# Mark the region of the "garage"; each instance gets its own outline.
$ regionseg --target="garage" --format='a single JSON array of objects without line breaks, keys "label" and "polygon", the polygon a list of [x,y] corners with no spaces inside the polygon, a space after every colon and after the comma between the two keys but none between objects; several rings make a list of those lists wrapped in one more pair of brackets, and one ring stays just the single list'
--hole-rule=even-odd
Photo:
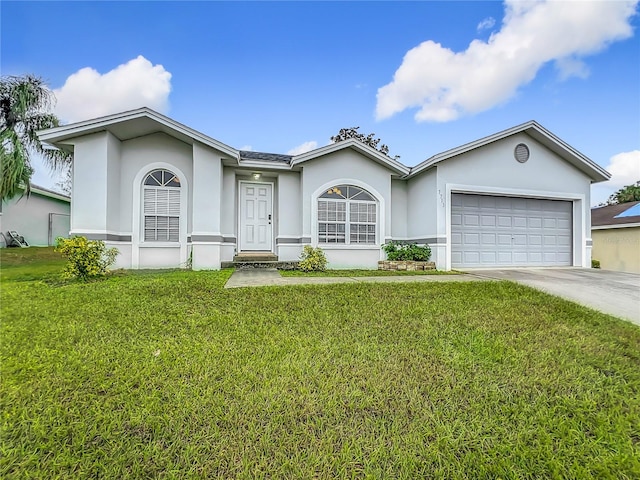
[{"label": "garage", "polygon": [[572,266],[572,202],[559,200],[453,193],[451,197],[451,268],[472,267],[541,266]]}]

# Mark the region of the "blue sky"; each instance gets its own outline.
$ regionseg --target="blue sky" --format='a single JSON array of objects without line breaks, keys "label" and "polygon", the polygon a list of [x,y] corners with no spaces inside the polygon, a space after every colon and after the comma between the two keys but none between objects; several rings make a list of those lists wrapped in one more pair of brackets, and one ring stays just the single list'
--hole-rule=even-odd
[{"label": "blue sky", "polygon": [[[1,74],[33,73],[46,79],[58,98],[57,113],[66,123],[146,105],[234,147],[281,153],[323,146],[341,127],[360,126],[363,133],[373,132],[409,167],[439,152],[526,121],[534,119],[615,175],[610,184],[594,187],[592,204],[600,203],[616,188],[640,179],[640,40],[637,32],[640,21],[637,2],[283,2],[1,2]],[[56,181],[38,161],[34,183],[51,187]]]}]

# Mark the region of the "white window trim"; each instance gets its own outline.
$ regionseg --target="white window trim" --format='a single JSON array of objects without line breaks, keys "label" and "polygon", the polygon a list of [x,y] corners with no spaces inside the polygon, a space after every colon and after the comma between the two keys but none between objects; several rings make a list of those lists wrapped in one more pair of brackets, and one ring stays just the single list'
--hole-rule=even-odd
[{"label": "white window trim", "polygon": [[[378,237],[377,233],[379,212],[378,211],[378,202],[369,200],[355,200],[343,198],[338,199],[332,198],[322,198],[318,197],[316,201],[316,214],[318,209],[318,203],[322,201],[345,204],[345,218],[344,222],[340,221],[322,221],[318,220],[318,223],[337,224],[335,225],[344,223],[345,227],[345,243],[333,242],[328,242],[322,243],[318,241],[318,245],[344,245],[349,246],[354,245],[376,245]],[[376,209],[376,221],[372,223],[370,222],[351,222],[351,204],[355,203],[370,205],[375,205]],[[373,242],[351,242],[351,224],[358,225],[374,225],[376,230],[375,237]]]},{"label": "white window trim", "polygon": [[[134,178],[133,185],[133,198],[132,239],[132,268],[135,269],[139,268],[140,248],[180,248],[180,263],[186,263],[188,258],[187,232],[188,220],[188,189],[189,187],[187,178],[183,171],[176,166],[165,162],[154,162],[146,165],[138,171]],[[180,180],[181,185],[180,190],[180,234],[178,243],[170,242],[144,242],[144,225],[142,221],[143,188],[144,188],[143,182],[148,174],[159,169],[165,169],[170,171],[177,175]]]},{"label": "white window trim", "polygon": [[[152,217],[156,219],[156,227],[154,228],[157,236],[157,221],[158,217],[175,218],[175,214],[170,214],[167,211],[167,215],[152,214],[148,215],[144,212],[142,214],[145,219],[142,226],[142,233],[141,238],[143,243],[149,243],[158,244],[160,243],[179,244],[179,236],[177,241],[169,240],[146,240],[146,221],[147,217]],[[142,188],[142,197],[143,209],[144,211],[145,200],[145,192],[152,189],[157,192],[158,190],[165,189],[168,193],[168,202],[170,203],[171,192],[181,192],[182,186],[176,187],[172,186],[150,185],[143,184],[153,171],[144,178]],[[174,175],[174,179],[176,174],[169,170],[164,169],[161,171],[167,171]],[[169,221],[167,225],[168,232],[170,232]],[[182,199],[180,197],[180,208],[181,210]],[[177,218],[180,219],[181,211]],[[178,224],[179,233],[180,231],[180,225]]]},{"label": "white window trim", "polygon": [[[372,186],[359,180],[351,178],[337,178],[322,185],[312,193],[309,199],[311,207],[311,244],[314,248],[319,246],[323,249],[358,249],[379,250],[382,256],[382,250],[380,249],[381,241],[386,230],[386,203],[383,196]],[[330,188],[337,185],[352,185],[363,189],[373,196],[377,204],[377,218],[375,243],[371,244],[356,244],[318,243],[318,201],[320,196]]]}]

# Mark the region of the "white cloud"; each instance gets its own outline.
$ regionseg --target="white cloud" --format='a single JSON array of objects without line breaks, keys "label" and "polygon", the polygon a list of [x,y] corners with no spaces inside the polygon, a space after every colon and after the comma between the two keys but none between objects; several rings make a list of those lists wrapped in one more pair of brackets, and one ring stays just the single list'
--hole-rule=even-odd
[{"label": "white cloud", "polygon": [[494,18],[492,17],[488,17],[484,19],[477,25],[477,31],[480,32],[484,30],[490,29],[494,27],[496,22]]},{"label": "white cloud", "polygon": [[612,176],[608,183],[612,186],[621,187],[640,181],[640,150],[635,150],[628,152],[622,152],[611,157],[609,164],[606,168],[611,174]]},{"label": "white cloud", "polygon": [[245,145],[241,147],[240,146],[239,150],[246,151],[253,151],[253,147],[250,145]]},{"label": "white cloud", "polygon": [[574,76],[580,78],[584,79],[588,77],[590,73],[589,69],[585,63],[577,58],[568,57],[566,58],[555,60],[555,66],[559,73],[559,77],[562,81]]},{"label": "white cloud", "polygon": [[161,65],[154,65],[142,55],[118,66],[109,72],[102,74],[90,67],[83,68],[69,76],[62,87],[54,90],[57,100],[55,114],[65,122],[74,122],[137,108],[145,106],[164,113],[168,110],[168,97],[171,91],[171,74]]},{"label": "white cloud", "polygon": [[293,148],[287,152],[287,155],[299,155],[315,149],[319,146],[318,145],[317,141],[309,141]]},{"label": "white cloud", "polygon": [[640,149],[627,152],[622,152],[611,157],[609,163],[605,168],[612,176],[609,181],[592,185],[591,202],[593,206],[598,205],[606,201],[611,194],[623,187],[634,183],[640,180]]},{"label": "white cloud", "polygon": [[506,0],[505,15],[501,29],[491,35],[488,41],[473,40],[465,51],[455,52],[429,40],[408,51],[390,83],[378,89],[376,112],[377,119],[385,119],[408,108],[420,108],[414,117],[418,121],[432,121],[443,122],[453,120],[464,114],[481,112],[504,102],[513,96],[519,87],[532,81],[540,68],[548,62],[555,61],[561,78],[587,75],[588,71],[580,58],[600,51],[613,42],[633,36],[633,29],[629,22],[636,10],[637,0],[568,2],[564,1],[532,1]]}]

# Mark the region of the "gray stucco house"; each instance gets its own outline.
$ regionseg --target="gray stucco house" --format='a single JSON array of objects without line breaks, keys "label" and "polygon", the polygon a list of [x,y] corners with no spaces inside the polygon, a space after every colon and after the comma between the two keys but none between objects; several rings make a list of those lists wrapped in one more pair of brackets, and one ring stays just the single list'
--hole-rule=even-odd
[{"label": "gray stucco house", "polygon": [[68,237],[70,229],[70,197],[36,185],[31,185],[31,192],[29,196],[21,194],[2,202],[0,210],[0,231],[3,235],[0,239],[0,247],[5,247],[7,242],[5,237],[8,231],[17,231],[31,246],[47,246],[54,245],[57,237]]},{"label": "gray stucco house", "polygon": [[74,154],[71,233],[103,240],[120,250],[116,266],[127,268],[177,267],[185,264],[191,255],[194,269],[215,269],[241,252],[267,252],[283,260],[297,260],[304,244],[322,247],[332,268],[374,268],[383,256],[381,245],[392,240],[430,243],[438,269],[508,266],[591,266],[590,185],[608,179],[610,174],[533,120],[431,157],[411,168],[357,141],[347,140],[294,156],[240,151],[147,108],[143,108],[41,131],[40,139]]}]

